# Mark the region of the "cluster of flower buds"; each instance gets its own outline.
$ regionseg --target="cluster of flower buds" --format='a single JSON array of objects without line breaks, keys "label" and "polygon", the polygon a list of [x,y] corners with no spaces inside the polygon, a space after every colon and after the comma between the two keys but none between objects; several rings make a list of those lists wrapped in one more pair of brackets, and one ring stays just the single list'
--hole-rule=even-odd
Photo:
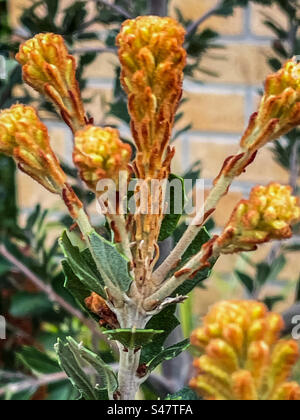
[{"label": "cluster of flower buds", "polygon": [[265,187],[261,186],[255,187],[252,191],[249,200],[242,200],[235,209],[229,222],[222,235],[218,238],[217,243],[222,253],[232,253],[242,251],[251,251],[256,249],[257,245],[269,241],[287,239],[292,236],[291,225],[300,220],[300,199],[292,195],[292,188],[288,186],[283,186],[277,183],[273,183]]},{"label": "cluster of flower buds", "polygon": [[193,345],[199,348],[205,354],[195,360],[194,364],[198,372],[197,376],[191,380],[190,386],[198,392],[200,396],[214,400],[300,400],[300,386],[295,382],[288,382],[295,364],[299,358],[298,343],[293,340],[279,340],[280,333],[284,326],[281,316],[275,313],[269,312],[263,304],[253,301],[227,301],[218,303],[214,306],[204,320],[203,327],[193,332],[191,340]]},{"label": "cluster of flower buds", "polygon": [[76,77],[76,65],[74,57],[69,54],[63,39],[60,35],[49,33],[39,34],[22,44],[16,58],[23,67],[23,78],[29,85],[39,92],[46,95],[54,104],[61,114],[64,120],[74,132],[85,125],[85,117],[78,84]]},{"label": "cluster of flower buds", "polygon": [[66,177],[60,166],[56,157],[51,148],[47,129],[44,124],[40,121],[36,112],[32,107],[20,105],[16,105],[11,108],[0,113],[0,152],[14,158],[20,169],[29,175],[48,190],[57,194],[61,194],[63,188],[65,187]]},{"label": "cluster of flower buds", "polygon": [[175,115],[182,92],[183,71],[186,61],[186,52],[182,46],[185,38],[185,30],[178,22],[171,18],[163,18],[152,16],[144,16],[133,20],[129,20],[124,23],[121,31],[117,38],[117,43],[119,47],[119,56],[122,68],[121,82],[129,97],[129,110],[131,117],[132,130],[138,151],[136,166],[137,175],[141,180],[150,177],[168,177],[168,168],[174,152],[169,149],[168,156],[163,164],[163,158],[169,142]]},{"label": "cluster of flower buds", "polygon": [[112,179],[118,185],[119,172],[124,171],[128,171],[128,166],[132,155],[131,146],[121,141],[118,130],[109,127],[102,128],[89,125],[76,133],[75,140],[75,146],[73,154],[73,158],[74,162],[80,171],[80,176],[91,189],[96,192],[98,182],[102,179]]},{"label": "cluster of flower buds", "polygon": [[250,120],[250,124],[241,142],[242,149],[253,150],[257,150],[268,142],[278,138],[286,134],[291,130],[300,124],[300,65],[295,57],[286,63],[283,68],[276,73],[268,76],[265,86],[265,92],[260,105],[258,113],[255,113]]}]

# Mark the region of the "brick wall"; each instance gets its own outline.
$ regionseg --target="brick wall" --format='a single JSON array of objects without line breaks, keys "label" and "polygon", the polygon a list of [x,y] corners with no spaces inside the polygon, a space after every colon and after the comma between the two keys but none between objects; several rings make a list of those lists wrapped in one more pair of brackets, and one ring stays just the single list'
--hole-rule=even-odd
[{"label": "brick wall", "polygon": [[[185,95],[189,100],[184,106],[185,115],[183,123],[193,123],[193,129],[178,140],[174,171],[181,173],[199,158],[203,165],[203,176],[208,189],[211,185],[213,179],[217,174],[225,158],[236,151],[240,137],[251,113],[255,110],[258,98],[258,92],[269,70],[266,60],[270,51],[271,33],[264,26],[262,13],[275,16],[285,27],[287,23],[280,11],[273,7],[264,8],[253,4],[245,10],[237,9],[234,16],[229,18],[211,17],[204,25],[220,32],[224,50],[209,51],[202,63],[202,67],[213,70],[219,74],[217,78],[200,73],[197,81],[186,80],[184,86]],[[242,196],[247,196],[252,186],[260,182],[265,183],[272,181],[288,182],[287,173],[273,161],[270,148],[265,148],[259,155],[255,163],[234,183],[230,193],[223,199],[222,204],[216,214],[217,226],[223,226],[236,203]],[[114,55],[106,54],[100,56],[87,72],[89,80],[88,90],[96,97],[89,106],[89,111],[98,116],[101,112],[99,98],[103,96],[109,99],[112,89],[113,66],[115,59]],[[42,200],[43,204],[56,204],[56,197],[52,198],[40,188],[21,174],[19,178],[20,188],[20,203],[25,209]],[[175,15],[175,7],[179,7],[185,17],[193,19],[201,15],[212,6],[215,0],[171,0],[172,14]],[[48,125],[58,153],[71,157],[71,144],[70,133],[62,124],[48,121]],[[30,4],[30,0],[10,0],[12,23],[17,26],[20,8]],[[220,259],[217,267],[220,271],[230,273],[236,261],[236,257]],[[264,258],[268,251],[268,247],[262,247],[256,258]],[[294,276],[296,271],[291,263],[289,270],[284,274]]]}]

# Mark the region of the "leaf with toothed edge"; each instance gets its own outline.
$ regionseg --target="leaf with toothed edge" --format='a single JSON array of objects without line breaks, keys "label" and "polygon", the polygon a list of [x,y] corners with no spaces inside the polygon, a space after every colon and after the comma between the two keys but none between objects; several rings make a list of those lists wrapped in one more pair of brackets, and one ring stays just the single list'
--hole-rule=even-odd
[{"label": "leaf with toothed edge", "polygon": [[127,348],[134,349],[143,347],[153,341],[155,337],[165,332],[161,330],[156,330],[150,329],[146,330],[138,329],[117,329],[115,330],[111,330],[103,332],[103,334],[108,335],[111,340],[118,341],[122,344]]}]

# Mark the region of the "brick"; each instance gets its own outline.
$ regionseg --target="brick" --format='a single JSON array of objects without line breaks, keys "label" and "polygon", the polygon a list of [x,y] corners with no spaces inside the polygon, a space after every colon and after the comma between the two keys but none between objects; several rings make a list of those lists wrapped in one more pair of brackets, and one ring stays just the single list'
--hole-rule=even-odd
[{"label": "brick", "polygon": [[[203,169],[202,176],[207,179],[215,178],[219,173],[224,161],[227,157],[236,153],[238,149],[238,145],[230,144],[224,140],[224,143],[215,143],[211,141],[200,141],[190,137],[189,144],[189,152],[187,155],[191,162],[199,160],[202,162]],[[259,183],[260,182],[265,184],[272,181],[276,181],[284,183],[288,183],[288,176],[285,170],[274,161],[272,153],[268,146],[260,150],[256,159],[247,169],[246,173],[242,174],[238,179],[239,181]]]},{"label": "brick", "polygon": [[[200,29],[210,28],[222,34],[231,35],[236,35],[240,34],[243,30],[243,21],[244,13],[241,8],[236,8],[234,15],[231,17],[225,18],[221,17],[213,16],[208,19],[201,25]],[[171,10],[170,12],[173,17],[176,17],[176,7],[180,10],[184,17],[184,18],[194,20],[203,15],[214,6],[218,2],[215,0],[184,0],[184,6],[182,0],[173,0],[171,3]]]},{"label": "brick", "polygon": [[274,32],[265,25],[264,22],[267,19],[274,20],[281,26],[288,31],[288,18],[281,10],[278,5],[273,5],[266,7],[256,4],[251,3],[251,30],[255,35],[260,36],[274,36]]},{"label": "brick", "polygon": [[213,83],[227,83],[232,84],[261,85],[270,71],[267,60],[271,53],[271,47],[267,45],[259,45],[244,43],[246,44],[231,44],[225,45],[225,48],[214,53],[208,52],[203,58],[200,66],[218,74],[218,78],[198,71],[197,78],[202,81]]},{"label": "brick", "polygon": [[108,52],[104,52],[106,53],[98,54],[96,59],[91,65],[87,66],[84,73],[84,77],[91,79],[99,79],[103,78],[110,79],[114,79],[116,66],[118,63],[118,59],[116,54]]},{"label": "brick", "polygon": [[244,98],[242,95],[234,94],[230,95],[214,93],[194,93],[186,92],[185,97],[189,100],[181,107],[185,114],[180,124],[184,124],[193,123],[193,129],[203,131],[213,131],[229,133],[242,133],[244,126]]}]

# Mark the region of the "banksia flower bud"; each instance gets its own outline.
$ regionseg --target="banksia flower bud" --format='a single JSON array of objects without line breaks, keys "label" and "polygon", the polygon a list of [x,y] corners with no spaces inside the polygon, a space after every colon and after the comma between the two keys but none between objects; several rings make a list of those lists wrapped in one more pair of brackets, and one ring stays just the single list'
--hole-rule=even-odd
[{"label": "banksia flower bud", "polygon": [[220,400],[300,400],[300,386],[296,383],[287,382],[291,374],[293,367],[299,358],[299,351],[296,341],[290,340],[279,340],[280,333],[284,326],[284,322],[280,315],[269,312],[262,303],[251,301],[226,301],[216,304],[205,318],[203,326],[193,333],[191,339],[192,344],[206,353],[196,360],[194,364],[198,371],[198,375],[192,379],[190,386],[207,399]]},{"label": "banksia flower bud", "polygon": [[16,58],[23,67],[23,78],[29,85],[39,92],[46,95],[53,102],[67,124],[75,131],[85,125],[85,119],[83,106],[76,77],[76,65],[74,57],[69,55],[63,39],[60,35],[49,33],[44,34],[39,34],[22,44]]},{"label": "banksia flower bud", "polygon": [[58,161],[51,148],[47,129],[44,124],[40,121],[35,110],[31,107],[21,105],[17,105],[0,113],[0,152],[14,158],[22,171],[26,173],[50,191],[54,193],[60,194],[65,186],[66,177],[60,166]]},{"label": "banksia flower bud", "polygon": [[222,253],[232,253],[240,251],[248,251],[255,250],[258,244],[274,240],[289,239],[292,235],[291,225],[300,220],[300,203],[298,198],[293,196],[291,187],[273,183],[265,187],[261,186],[253,188],[249,200],[242,200],[238,205],[234,211],[230,221],[225,230],[218,240],[218,244]]},{"label": "banksia flower bud", "polygon": [[132,131],[139,152],[143,152],[143,156],[138,154],[137,164],[140,178],[144,178],[150,173],[161,170],[163,154],[169,142],[175,114],[182,92],[183,71],[186,61],[186,53],[182,46],[185,38],[184,28],[172,18],[164,18],[152,16],[146,16],[125,22],[117,39],[117,43],[119,47],[119,56],[122,68],[121,80],[124,88],[129,96],[129,110],[132,121]]},{"label": "banksia flower bud", "polygon": [[266,81],[265,88],[265,92],[260,105],[258,113],[254,114],[250,121],[250,124],[241,142],[242,147],[251,150],[256,150],[264,145],[268,142],[274,140],[287,133],[300,124],[300,65],[295,58],[290,60],[276,73],[269,76]]},{"label": "banksia flower bud", "polygon": [[128,171],[128,167],[131,157],[131,147],[121,141],[118,131],[112,128],[102,128],[89,125],[82,130],[77,132],[75,138],[75,146],[73,154],[74,161],[80,171],[80,176],[93,191],[96,191],[98,181],[102,179],[111,179],[118,183],[119,175],[120,171]]}]

